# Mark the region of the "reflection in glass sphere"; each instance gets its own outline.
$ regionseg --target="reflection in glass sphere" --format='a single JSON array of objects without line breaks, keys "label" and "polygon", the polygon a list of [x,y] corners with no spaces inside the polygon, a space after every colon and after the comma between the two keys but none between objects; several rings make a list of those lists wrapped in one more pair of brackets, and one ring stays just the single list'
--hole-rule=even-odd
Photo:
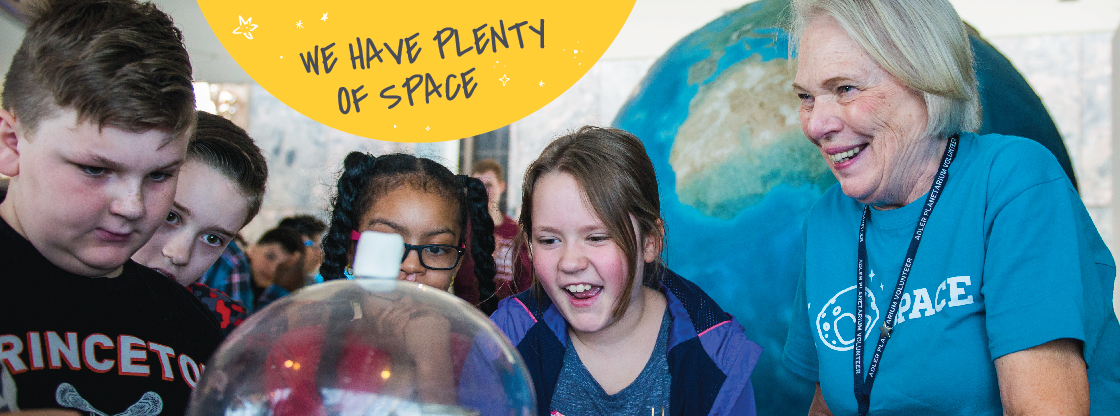
[{"label": "reflection in glass sphere", "polygon": [[344,415],[532,415],[537,410],[531,380],[520,356],[495,326],[475,308],[446,292],[413,283],[391,280],[360,279],[351,281],[336,281],[308,287],[278,301],[253,315],[229,336],[209,362],[191,400],[188,415]]}]

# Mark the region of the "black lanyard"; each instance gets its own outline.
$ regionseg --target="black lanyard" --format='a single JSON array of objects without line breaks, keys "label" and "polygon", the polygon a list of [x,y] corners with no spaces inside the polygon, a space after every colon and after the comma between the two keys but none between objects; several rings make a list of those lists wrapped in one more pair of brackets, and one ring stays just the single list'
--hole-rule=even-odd
[{"label": "black lanyard", "polygon": [[858,244],[858,252],[856,294],[856,332],[853,358],[855,382],[854,389],[860,416],[868,415],[870,394],[885,346],[891,335],[892,327],[887,323],[894,323],[895,318],[906,283],[912,267],[919,244],[931,213],[943,190],[948,178],[948,169],[956,154],[958,138],[955,134],[949,140],[927,199],[909,246],[892,299],[883,322],[879,339],[865,377],[863,373],[863,356],[865,325],[865,293],[864,266],[868,263],[865,239],[866,224],[870,214],[870,206],[865,206],[861,220]]}]

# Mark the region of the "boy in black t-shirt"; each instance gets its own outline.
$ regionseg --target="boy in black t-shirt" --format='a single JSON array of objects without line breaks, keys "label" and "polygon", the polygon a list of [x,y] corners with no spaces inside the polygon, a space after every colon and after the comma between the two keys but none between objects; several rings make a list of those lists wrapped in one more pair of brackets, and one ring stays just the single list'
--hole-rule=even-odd
[{"label": "boy in black t-shirt", "polygon": [[5,78],[0,115],[0,173],[11,177],[7,196],[0,208],[0,412],[47,408],[72,408],[88,414],[182,414],[207,360],[222,337],[216,323],[189,291],[155,272],[129,260],[167,217],[195,118],[190,63],[180,35],[168,16],[151,5],[125,0],[62,0],[53,2],[29,27]]}]

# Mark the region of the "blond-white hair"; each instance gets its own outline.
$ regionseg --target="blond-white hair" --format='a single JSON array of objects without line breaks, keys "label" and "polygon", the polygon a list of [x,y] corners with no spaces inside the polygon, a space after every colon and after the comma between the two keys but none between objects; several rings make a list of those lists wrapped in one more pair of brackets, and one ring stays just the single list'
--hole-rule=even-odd
[{"label": "blond-white hair", "polygon": [[961,131],[977,131],[981,122],[981,108],[973,64],[972,50],[962,21],[948,0],[794,0],[790,34],[791,57],[795,52],[804,30],[817,19],[826,16],[835,19],[851,38],[884,70],[908,87],[921,93],[927,107],[928,123],[925,132],[926,137],[945,137]]}]

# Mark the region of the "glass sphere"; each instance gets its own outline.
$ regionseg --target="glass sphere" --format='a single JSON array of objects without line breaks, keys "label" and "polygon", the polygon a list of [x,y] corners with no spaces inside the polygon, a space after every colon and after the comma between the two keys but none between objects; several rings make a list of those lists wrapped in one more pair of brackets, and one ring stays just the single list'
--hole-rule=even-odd
[{"label": "glass sphere", "polygon": [[531,415],[537,412],[531,378],[519,354],[504,336],[480,311],[449,293],[415,283],[392,280],[360,279],[349,281],[335,281],[308,287],[277,301],[250,317],[229,336],[210,360],[191,400],[188,415],[342,415]]}]

